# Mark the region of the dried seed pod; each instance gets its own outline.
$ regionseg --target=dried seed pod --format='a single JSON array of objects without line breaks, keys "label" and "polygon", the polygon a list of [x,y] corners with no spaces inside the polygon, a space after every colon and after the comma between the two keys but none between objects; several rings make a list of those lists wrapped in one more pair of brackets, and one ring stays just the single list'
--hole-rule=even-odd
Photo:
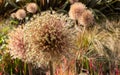
[{"label": "dried seed pod", "polygon": [[30,3],[26,6],[26,10],[30,13],[36,13],[38,9],[38,7],[36,3]]},{"label": "dried seed pod", "polygon": [[94,16],[90,10],[85,10],[87,11],[84,11],[82,15],[81,16],[80,18],[79,16],[78,22],[82,25],[88,26],[94,23]]},{"label": "dried seed pod", "polygon": [[48,64],[51,59],[56,61],[56,60],[58,61],[62,55],[69,56],[70,52],[71,49],[72,51],[74,44],[73,46],[73,42],[72,37],[73,39],[72,31],[69,30],[67,26],[73,23],[68,21],[72,21],[69,17],[59,14],[55,13],[55,12],[51,14],[51,12],[47,11],[46,12],[42,12],[40,16],[38,16],[33,20],[27,23],[26,22],[25,29],[25,35],[26,51],[26,57],[30,59],[25,60],[27,61],[38,65],[39,66],[43,65]]},{"label": "dried seed pod", "polygon": [[15,15],[18,20],[23,20],[26,16],[26,11],[23,9],[18,9]]},{"label": "dried seed pod", "polygon": [[69,14],[70,18],[76,20],[80,17],[81,17],[82,13],[86,10],[86,6],[83,4],[79,2],[75,2],[75,3],[71,5],[69,12]]},{"label": "dried seed pod", "polygon": [[11,18],[14,18],[12,19],[16,18],[16,13],[11,13]]},{"label": "dried seed pod", "polygon": [[25,45],[24,40],[23,41],[24,33],[24,29],[23,31],[22,27],[19,27],[10,32],[8,38],[9,36],[8,43],[8,47],[10,50],[9,51],[13,59],[14,58],[18,58],[22,60],[24,60],[25,56],[25,47],[24,49]]}]

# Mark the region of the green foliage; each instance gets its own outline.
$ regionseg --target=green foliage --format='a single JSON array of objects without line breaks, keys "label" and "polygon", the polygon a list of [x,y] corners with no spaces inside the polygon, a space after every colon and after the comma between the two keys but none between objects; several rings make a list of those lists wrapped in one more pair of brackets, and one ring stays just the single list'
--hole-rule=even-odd
[{"label": "green foliage", "polygon": [[94,14],[97,21],[106,20],[107,18],[111,18],[112,17],[113,19],[113,16],[116,16],[114,17],[119,19],[118,15],[119,16],[120,15],[119,11],[120,13],[120,1],[118,0],[78,0],[78,1],[83,3],[84,4],[90,9],[92,10]]},{"label": "green foliage", "polygon": [[46,0],[18,0],[20,1],[14,0],[4,0],[4,1],[0,7],[0,14],[4,14],[4,16],[8,17],[9,14],[15,11],[20,8],[25,8],[26,4],[31,2],[35,2],[38,6],[39,7],[39,11],[42,10],[52,9],[50,8],[58,10],[59,9],[63,9],[65,7],[66,3],[67,0],[48,0],[50,1]]},{"label": "green foliage", "polygon": [[[109,74],[111,73],[113,75],[115,74],[117,68],[119,71],[120,67],[119,66],[120,60],[119,56],[120,52],[120,46],[119,48],[120,42],[120,37],[119,35],[120,31],[120,27],[117,27],[120,25],[119,22],[112,22],[109,21],[101,24],[104,24],[106,28],[97,25],[92,31],[88,31],[88,33],[85,29],[84,33],[80,34],[80,39],[79,37],[77,43],[80,49],[78,50],[78,54],[77,59],[80,60],[81,64],[81,65],[85,65],[83,67],[79,67],[85,69],[89,71],[91,75],[96,74],[96,73],[99,74],[100,70],[103,75]],[[83,61],[86,60],[90,62],[91,62],[92,66],[92,71],[91,69],[87,67],[88,62]],[[89,66],[90,68],[90,64],[89,62]],[[85,64],[82,64],[83,63]]]},{"label": "green foliage", "polygon": [[6,41],[5,41],[7,38],[6,34],[8,33],[9,27],[7,25],[7,28],[4,24],[4,21],[1,21],[0,26],[0,60],[1,60],[4,53],[3,52],[5,49],[6,51]]},{"label": "green foliage", "polygon": [[3,55],[1,60],[0,63],[0,67],[1,65],[0,70],[1,72],[6,75],[7,74],[14,75],[12,74],[22,75],[26,75],[27,74],[26,69],[27,71],[27,65],[22,62],[21,60],[17,59],[13,60],[12,58],[11,60],[10,54],[7,53]]}]

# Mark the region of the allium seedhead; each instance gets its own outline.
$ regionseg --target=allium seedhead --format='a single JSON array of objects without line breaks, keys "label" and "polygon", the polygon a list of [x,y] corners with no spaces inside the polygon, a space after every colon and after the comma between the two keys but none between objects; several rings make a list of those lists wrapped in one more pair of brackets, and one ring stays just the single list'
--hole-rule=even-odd
[{"label": "allium seedhead", "polygon": [[68,1],[72,4],[79,1],[80,0],[70,0]]},{"label": "allium seedhead", "polygon": [[36,17],[36,19],[32,21],[27,23],[25,26],[25,41],[27,46],[26,47],[26,51],[27,49],[26,53],[28,54],[26,54],[29,59],[28,61],[39,65],[44,64],[48,64],[48,63],[50,59],[55,59],[56,61],[56,57],[58,59],[61,55],[65,55],[69,54],[70,48],[72,51],[73,46],[72,37],[73,39],[72,30],[70,33],[70,31],[67,27],[69,24],[70,26],[69,17],[68,20],[66,16],[66,19],[64,15],[62,15],[55,13],[52,14],[48,11],[46,12],[41,13],[41,16]]},{"label": "allium seedhead", "polygon": [[35,3],[30,3],[26,6],[26,10],[30,13],[36,13],[38,9],[37,4]]},{"label": "allium seedhead", "polygon": [[82,15],[81,16],[80,18],[79,16],[78,22],[83,25],[87,25],[86,26],[94,23],[94,16],[90,10],[85,10],[87,11],[84,11]]},{"label": "allium seedhead", "polygon": [[18,20],[23,20],[26,16],[26,11],[23,9],[19,9],[18,11],[17,9],[16,15],[15,15]]},{"label": "allium seedhead", "polygon": [[12,17],[13,19],[17,17],[15,16],[16,14],[17,13],[12,13],[11,15],[11,19]]},{"label": "allium seedhead", "polygon": [[24,56],[25,51],[25,47],[24,49],[25,45],[23,38],[24,36],[24,32],[22,28],[23,27],[19,27],[9,33],[8,47],[10,50],[9,51],[12,57],[14,58],[18,58],[23,60],[25,55]]},{"label": "allium seedhead", "polygon": [[83,4],[79,2],[75,2],[75,3],[71,5],[69,13],[70,18],[76,20],[80,17],[81,17],[82,13],[86,10],[86,6]]}]

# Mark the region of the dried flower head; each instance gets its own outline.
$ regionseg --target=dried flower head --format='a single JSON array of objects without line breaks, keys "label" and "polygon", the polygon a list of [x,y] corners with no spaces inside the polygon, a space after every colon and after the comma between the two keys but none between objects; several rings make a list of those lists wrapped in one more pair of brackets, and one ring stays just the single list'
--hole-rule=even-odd
[{"label": "dried flower head", "polygon": [[76,20],[80,17],[81,17],[82,13],[86,10],[86,6],[83,4],[79,2],[75,2],[75,3],[71,5],[69,12],[69,14],[70,18]]},{"label": "dried flower head", "polygon": [[17,13],[12,13],[11,15],[11,19],[12,17],[13,19],[17,17],[15,16],[16,14]]},{"label": "dried flower head", "polygon": [[12,57],[14,58],[18,58],[23,60],[25,55],[24,56],[25,50],[24,46],[25,48],[25,46],[23,38],[24,34],[23,32],[24,32],[22,28],[23,27],[19,27],[9,33],[8,46],[8,47],[10,50],[9,51]]},{"label": "dried flower head", "polygon": [[72,4],[79,1],[80,0],[70,0],[68,1]]},{"label": "dried flower head", "polygon": [[16,15],[15,15],[18,20],[23,20],[26,16],[26,11],[23,9],[19,9],[18,11],[17,9]]},{"label": "dried flower head", "polygon": [[30,3],[26,6],[26,10],[30,13],[36,13],[38,9],[37,4],[35,3]]},{"label": "dried flower head", "polygon": [[86,26],[90,25],[94,23],[94,16],[90,10],[86,10],[86,12],[85,10],[81,16],[80,18],[79,16],[78,22],[83,25],[87,25]]},{"label": "dried flower head", "polygon": [[67,19],[67,16],[66,19],[64,15],[62,15],[55,13],[51,14],[48,10],[47,12],[42,12],[40,16],[36,17],[36,19],[32,21],[27,23],[25,26],[25,35],[26,51],[27,55],[26,57],[30,59],[26,61],[28,61],[32,63],[34,63],[40,66],[42,65],[40,64],[48,64],[48,63],[52,58],[52,60],[56,60],[56,58],[58,59],[61,55],[65,55],[69,54],[69,51],[72,50],[73,45],[72,40],[73,35],[72,34],[72,30],[70,33],[70,30],[66,27],[68,26],[70,22],[66,20],[69,20],[70,20],[69,18]]}]

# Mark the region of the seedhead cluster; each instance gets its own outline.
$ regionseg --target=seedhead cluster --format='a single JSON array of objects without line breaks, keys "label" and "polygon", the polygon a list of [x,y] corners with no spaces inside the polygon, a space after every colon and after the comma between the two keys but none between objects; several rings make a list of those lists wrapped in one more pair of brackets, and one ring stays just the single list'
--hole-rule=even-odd
[{"label": "seedhead cluster", "polygon": [[[19,32],[16,31],[11,34],[13,34],[17,33],[17,35],[11,35],[11,37],[17,37],[18,39],[11,38],[13,39],[11,40],[19,41],[18,44],[22,45],[24,44],[24,46],[18,46],[17,44],[13,44],[16,42],[12,42],[8,44],[13,46],[10,46],[8,47],[11,49],[11,53],[15,50],[17,54],[13,54],[11,55],[16,56],[21,59],[23,59],[18,56],[20,55],[16,49],[21,49],[20,50],[21,54],[23,54],[23,47],[24,49],[24,61],[30,63],[32,63],[39,66],[44,66],[48,64],[50,60],[52,60],[57,61],[61,59],[57,59],[62,57],[60,56],[65,56],[69,57],[72,51],[71,51],[74,47],[73,41],[74,39],[73,30],[70,28],[68,28],[74,24],[74,23],[70,18],[65,15],[56,13],[57,12],[51,11],[45,11],[47,12],[42,12],[41,15],[36,15],[36,17],[34,17],[34,19],[26,23],[23,27],[23,29],[19,30]],[[19,40],[20,38],[20,42]],[[14,47],[12,48],[10,47]],[[22,41],[22,44],[21,43]],[[17,45],[17,48],[16,47]]]}]

